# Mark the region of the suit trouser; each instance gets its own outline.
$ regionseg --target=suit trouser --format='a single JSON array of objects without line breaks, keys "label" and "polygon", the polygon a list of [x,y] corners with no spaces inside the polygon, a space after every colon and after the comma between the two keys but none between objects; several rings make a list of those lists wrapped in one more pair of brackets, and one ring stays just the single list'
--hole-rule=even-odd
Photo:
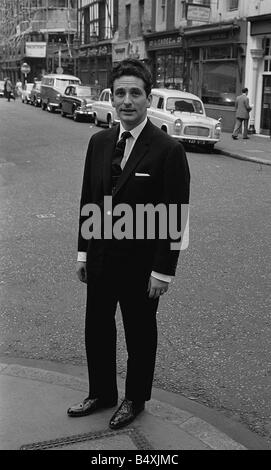
[{"label": "suit trouser", "polygon": [[113,400],[118,398],[116,375],[116,331],[115,314],[118,301],[121,309],[128,355],[125,394],[127,399],[137,401],[146,401],[150,399],[154,372],[157,344],[157,330],[156,315],[159,299],[149,299],[147,290],[150,271],[134,264],[131,260],[108,257],[105,264],[102,274],[97,277],[88,276],[86,320],[85,337],[89,379],[89,397],[94,399],[98,397],[107,400]]},{"label": "suit trouser", "polygon": [[236,118],[236,121],[233,133],[232,135],[236,137],[237,137],[240,132],[241,134],[242,128],[242,123],[244,127],[243,132],[243,136],[245,139],[248,135],[248,124],[249,120],[247,119],[240,118]]}]

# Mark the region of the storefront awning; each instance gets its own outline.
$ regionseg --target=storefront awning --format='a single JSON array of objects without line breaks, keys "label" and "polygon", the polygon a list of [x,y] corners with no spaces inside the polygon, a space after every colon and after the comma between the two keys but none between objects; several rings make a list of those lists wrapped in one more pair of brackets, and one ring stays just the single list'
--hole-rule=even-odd
[{"label": "storefront awning", "polygon": [[262,15],[250,17],[248,17],[248,21],[250,21],[251,25],[251,36],[253,36],[271,34],[271,14],[267,14],[269,15]]}]

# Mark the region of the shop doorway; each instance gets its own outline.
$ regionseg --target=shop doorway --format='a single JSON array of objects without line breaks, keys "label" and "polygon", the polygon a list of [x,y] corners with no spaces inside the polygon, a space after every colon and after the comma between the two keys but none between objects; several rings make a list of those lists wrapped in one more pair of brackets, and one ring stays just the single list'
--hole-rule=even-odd
[{"label": "shop doorway", "polygon": [[263,95],[262,99],[261,120],[261,133],[265,135],[271,135],[271,75],[266,75],[264,76],[263,77]]}]

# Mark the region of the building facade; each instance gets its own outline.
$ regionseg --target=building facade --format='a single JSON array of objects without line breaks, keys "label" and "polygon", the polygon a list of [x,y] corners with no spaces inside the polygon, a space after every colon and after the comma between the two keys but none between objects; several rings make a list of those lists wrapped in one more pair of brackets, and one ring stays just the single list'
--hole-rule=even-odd
[{"label": "building facade", "polygon": [[36,78],[40,79],[45,72],[56,72],[59,66],[66,73],[72,73],[74,69],[73,42],[77,29],[77,0],[0,0],[0,73],[2,78],[9,76],[15,83],[19,78],[22,82],[26,77],[21,72],[21,65],[26,62],[30,67],[30,72],[27,76],[27,81],[32,81]]},{"label": "building facade", "polygon": [[118,0],[79,0],[78,9],[79,24],[78,31],[79,41],[78,56],[78,74],[83,84],[99,85],[101,89],[109,86],[110,72],[112,68],[112,43],[115,32],[118,27]]},{"label": "building facade", "polygon": [[271,2],[268,0],[262,0],[250,5],[248,11],[248,43],[246,61],[246,82],[249,89],[250,96],[253,106],[250,123],[251,132],[262,133],[260,134],[271,135]]}]

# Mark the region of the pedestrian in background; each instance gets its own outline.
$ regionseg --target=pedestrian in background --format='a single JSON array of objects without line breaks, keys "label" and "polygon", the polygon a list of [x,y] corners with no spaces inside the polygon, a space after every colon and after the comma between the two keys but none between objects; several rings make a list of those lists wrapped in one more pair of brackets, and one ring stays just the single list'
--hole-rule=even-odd
[{"label": "pedestrian in background", "polygon": [[86,157],[81,199],[81,214],[79,228],[77,273],[80,280],[87,283],[87,297],[85,337],[89,379],[89,395],[82,402],[70,407],[67,414],[71,417],[87,416],[95,411],[116,406],[118,398],[116,375],[116,333],[115,314],[118,301],[122,312],[128,355],[125,398],[109,422],[110,429],[117,429],[130,424],[144,408],[146,401],[150,400],[154,372],[157,342],[157,329],[156,314],[160,296],[167,292],[170,280],[176,269],[180,249],[171,250],[170,238],[160,239],[155,225],[155,238],[119,238],[114,237],[85,239],[81,229],[87,218],[82,212],[82,208],[95,204],[104,212],[106,217],[113,213],[104,207],[104,197],[110,197],[114,208],[127,204],[131,207],[134,227],[136,216],[137,204],[153,204],[176,205],[180,217],[182,204],[188,205],[190,173],[183,146],[151,123],[147,117],[147,109],[150,105],[152,80],[150,72],[143,62],[135,59],[128,59],[119,63],[113,71],[112,82],[113,104],[120,119],[120,125],[95,134],[91,138]]},{"label": "pedestrian in background", "polygon": [[13,86],[11,80],[8,78],[7,78],[5,83],[5,87],[7,99],[8,102],[10,102],[11,97],[15,102],[15,97],[13,93]]},{"label": "pedestrian in background", "polygon": [[233,139],[236,140],[238,139],[238,134],[242,132],[242,124],[243,126],[243,139],[249,139],[248,134],[248,130],[249,114],[252,109],[252,108],[249,103],[248,92],[248,88],[243,88],[242,91],[242,95],[238,96],[236,99],[235,107],[236,111],[236,120],[235,125],[232,136]]}]

